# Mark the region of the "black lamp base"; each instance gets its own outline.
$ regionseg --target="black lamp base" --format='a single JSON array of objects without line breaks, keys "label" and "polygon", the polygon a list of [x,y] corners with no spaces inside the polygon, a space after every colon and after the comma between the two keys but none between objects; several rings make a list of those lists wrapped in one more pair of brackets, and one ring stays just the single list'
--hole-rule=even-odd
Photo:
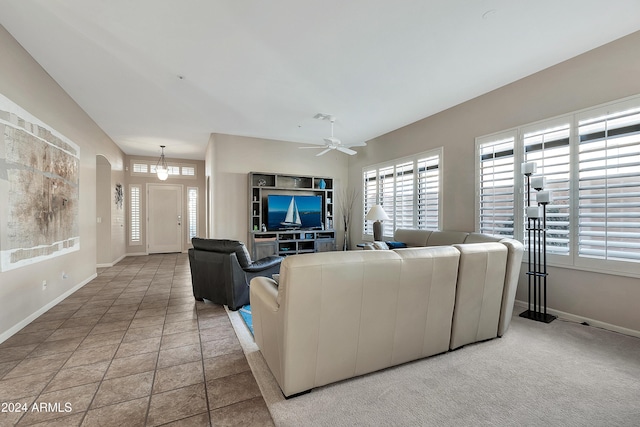
[{"label": "black lamp base", "polygon": [[536,321],[547,323],[551,322],[558,317],[550,314],[542,313],[530,310],[526,310],[519,315],[521,317]]}]

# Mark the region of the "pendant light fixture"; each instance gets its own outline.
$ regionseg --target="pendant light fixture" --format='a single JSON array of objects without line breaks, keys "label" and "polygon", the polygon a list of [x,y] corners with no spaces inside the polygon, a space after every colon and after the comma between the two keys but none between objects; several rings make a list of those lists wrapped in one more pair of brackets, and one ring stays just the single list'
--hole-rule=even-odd
[{"label": "pendant light fixture", "polygon": [[169,174],[167,164],[165,159],[164,150],[165,146],[161,145],[162,152],[160,157],[156,165],[156,170],[157,176],[159,180],[163,181],[167,180]]}]

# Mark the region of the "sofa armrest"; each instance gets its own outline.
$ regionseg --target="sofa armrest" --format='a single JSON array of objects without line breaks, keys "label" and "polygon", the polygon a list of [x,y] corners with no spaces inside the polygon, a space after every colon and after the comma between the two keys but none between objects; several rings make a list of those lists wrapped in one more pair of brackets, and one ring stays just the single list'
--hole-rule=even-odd
[{"label": "sofa armrest", "polygon": [[253,262],[248,267],[244,268],[245,271],[253,273],[254,272],[259,272],[270,268],[279,265],[282,261],[284,257],[276,256],[268,256]]},{"label": "sofa armrest", "polygon": [[259,300],[259,304],[260,304],[274,312],[278,310],[279,306],[277,302],[278,288],[277,283],[272,279],[263,276],[253,278],[250,285],[251,293],[251,303],[254,304],[254,300]]}]

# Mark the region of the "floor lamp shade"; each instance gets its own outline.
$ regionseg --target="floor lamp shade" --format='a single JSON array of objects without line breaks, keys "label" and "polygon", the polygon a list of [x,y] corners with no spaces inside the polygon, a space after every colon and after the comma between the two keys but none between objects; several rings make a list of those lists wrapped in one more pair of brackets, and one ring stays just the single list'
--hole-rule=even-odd
[{"label": "floor lamp shade", "polygon": [[364,219],[374,221],[373,225],[373,229],[374,241],[380,241],[382,238],[382,225],[381,221],[390,219],[384,210],[381,205],[374,205],[369,211]]}]

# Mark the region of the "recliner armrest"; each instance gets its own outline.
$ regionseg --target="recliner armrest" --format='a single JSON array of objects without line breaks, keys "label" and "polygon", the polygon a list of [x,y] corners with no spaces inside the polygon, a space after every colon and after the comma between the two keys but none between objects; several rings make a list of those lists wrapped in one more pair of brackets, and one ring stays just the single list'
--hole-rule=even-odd
[{"label": "recliner armrest", "polygon": [[248,272],[257,272],[262,271],[280,264],[284,258],[279,256],[268,256],[256,261],[255,261],[249,266],[243,269]]}]

